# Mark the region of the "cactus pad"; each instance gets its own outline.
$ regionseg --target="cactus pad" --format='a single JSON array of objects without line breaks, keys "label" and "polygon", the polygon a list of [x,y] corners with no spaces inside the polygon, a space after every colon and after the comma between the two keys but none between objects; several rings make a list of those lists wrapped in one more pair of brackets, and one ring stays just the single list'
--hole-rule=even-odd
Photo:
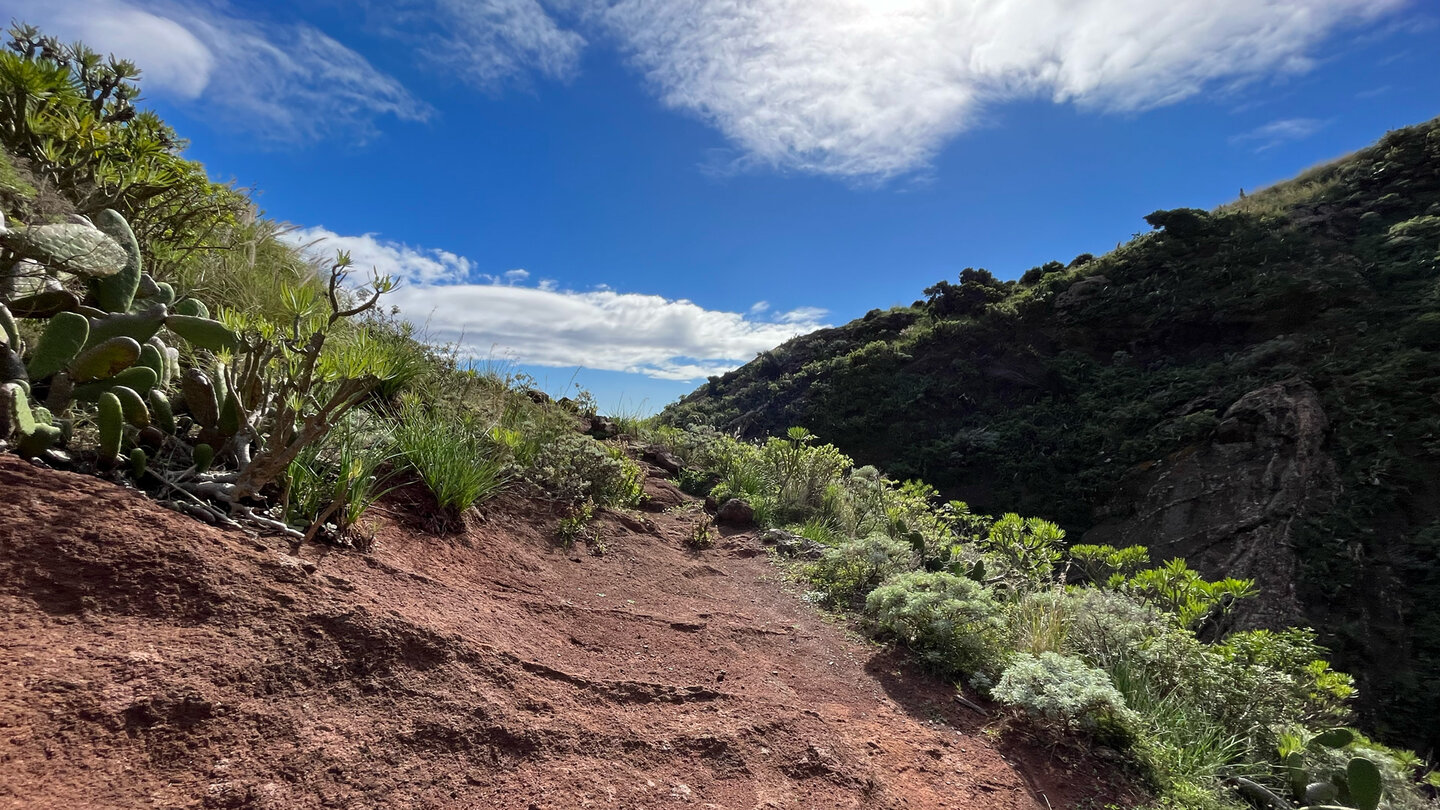
[{"label": "cactus pad", "polygon": [[239,346],[239,340],[235,333],[217,321],[199,317],[180,315],[171,315],[165,319],[165,325],[174,333],[197,347],[214,351],[235,351]]},{"label": "cactus pad", "polygon": [[27,370],[31,380],[42,380],[65,368],[79,353],[89,337],[89,322],[84,316],[71,312],[60,312],[50,319],[31,353]]},{"label": "cactus pad", "polygon": [[95,300],[100,308],[113,312],[125,312],[132,306],[142,273],[142,259],[138,242],[131,228],[122,215],[112,209],[105,209],[94,216],[93,221],[96,228],[110,237],[124,249],[127,258],[123,268],[117,273],[95,281],[92,287]]},{"label": "cactus pad", "polygon": [[158,390],[151,390],[148,395],[148,400],[151,420],[154,425],[165,433],[173,435],[176,431],[175,420],[169,398],[162,392]]},{"label": "cactus pad", "polygon": [[214,428],[218,422],[219,408],[216,398],[213,384],[207,375],[200,369],[192,368],[185,371],[181,378],[181,389],[187,405],[196,423],[205,428]]},{"label": "cactus pad", "polygon": [[15,351],[8,347],[0,346],[0,382],[23,381],[28,379],[26,368]]},{"label": "cactus pad", "polygon": [[70,375],[77,382],[86,382],[94,380],[107,379],[130,367],[138,360],[140,353],[140,345],[134,338],[121,336],[111,338],[82,352],[71,364]]},{"label": "cactus pad", "polygon": [[214,449],[208,444],[202,443],[196,445],[193,450],[192,457],[195,468],[197,472],[202,473],[208,470],[213,462],[214,456]]},{"label": "cactus pad", "polygon": [[133,389],[120,385],[116,385],[109,390],[120,402],[123,416],[126,422],[138,428],[144,428],[151,424],[150,412],[144,398]]},{"label": "cactus pad", "polygon": [[90,325],[90,337],[87,343],[88,348],[111,338],[122,336],[132,338],[138,343],[146,342],[157,333],[163,324],[168,313],[164,305],[158,304],[142,312],[132,313],[116,313],[92,319]]},{"label": "cactus pad", "polygon": [[96,228],[87,225],[64,223],[19,228],[0,235],[0,242],[20,256],[34,260],[53,270],[58,270],[92,278],[101,278],[118,274],[125,266],[128,259],[125,249],[112,238]]},{"label": "cactus pad", "polygon": [[79,308],[80,300],[72,293],[66,290],[45,290],[25,297],[12,300],[9,306],[14,317],[40,319],[49,318],[63,311],[73,311]]},{"label": "cactus pad", "polygon": [[203,318],[209,318],[210,316],[208,309],[204,303],[194,298],[185,298],[175,302],[172,308],[174,312],[180,315]]},{"label": "cactus pad", "polygon": [[113,393],[107,392],[98,397],[97,424],[99,435],[99,444],[98,451],[102,462],[113,464],[118,459],[123,433],[124,412],[120,399]]}]

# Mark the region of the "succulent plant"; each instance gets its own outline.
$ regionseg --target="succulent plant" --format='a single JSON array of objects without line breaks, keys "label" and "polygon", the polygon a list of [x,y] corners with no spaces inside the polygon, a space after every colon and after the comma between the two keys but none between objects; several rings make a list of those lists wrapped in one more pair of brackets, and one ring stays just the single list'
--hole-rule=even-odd
[{"label": "succulent plant", "polygon": [[214,429],[218,423],[219,407],[215,395],[214,386],[209,377],[201,369],[192,368],[185,371],[181,377],[181,391],[190,413],[197,424],[204,428]]},{"label": "succulent plant", "polygon": [[171,308],[176,314],[187,316],[205,318],[209,318],[210,314],[205,304],[197,299],[189,298],[185,298],[175,302]]},{"label": "succulent plant", "polygon": [[0,303],[0,342],[18,353],[23,351],[23,345],[19,336],[18,327],[10,310],[4,303]]},{"label": "succulent plant", "polygon": [[99,445],[98,450],[101,461],[112,465],[118,458],[123,437],[124,418],[123,407],[120,400],[114,393],[106,392],[101,394],[97,402],[97,425],[99,433]]},{"label": "succulent plant", "polygon": [[92,319],[90,325],[91,333],[87,347],[112,338],[122,336],[131,338],[137,342],[146,342],[157,333],[164,324],[168,314],[164,305],[158,304],[141,312],[104,314],[100,317]]},{"label": "succulent plant", "polygon": [[[1295,750],[1284,755],[1282,769],[1287,779],[1290,797],[1295,804],[1282,798],[1266,786],[1245,778],[1236,778],[1232,780],[1238,791],[1259,806],[1285,810],[1327,810],[1331,808],[1352,808],[1356,810],[1377,810],[1383,795],[1383,781],[1378,766],[1371,760],[1362,756],[1351,756],[1343,773],[1335,773],[1320,779],[1308,769],[1303,751]],[[1356,739],[1354,731],[1344,728],[1334,728],[1321,733],[1310,739],[1306,747],[1314,751],[1324,748],[1339,750],[1349,747]]]},{"label": "succulent plant", "polygon": [[15,317],[26,318],[48,318],[64,311],[76,311],[81,305],[80,299],[72,292],[62,289],[51,289],[38,292],[28,296],[11,300],[9,304],[12,313]]},{"label": "succulent plant", "polygon": [[0,386],[0,404],[6,408],[5,421],[9,423],[11,436],[15,439],[17,451],[23,456],[30,457],[39,455],[58,443],[62,436],[62,429],[45,421],[37,419],[24,389],[19,384],[11,382]]},{"label": "succulent plant", "polygon": [[192,454],[192,459],[196,472],[203,473],[209,469],[214,459],[214,451],[210,444],[200,443],[194,446]]},{"label": "succulent plant", "polygon": [[96,229],[102,232],[123,248],[127,259],[120,271],[109,276],[93,280],[91,286],[93,296],[99,308],[111,312],[127,312],[133,304],[142,273],[142,259],[138,242],[130,226],[123,216],[111,209],[106,209],[96,214],[92,221]]},{"label": "succulent plant", "polygon": [[70,365],[69,374],[74,381],[80,383],[111,378],[134,365],[139,358],[141,349],[139,344],[133,337],[117,336],[95,345],[79,354]]},{"label": "succulent plant", "polygon": [[0,235],[0,243],[21,257],[34,260],[47,268],[90,278],[101,278],[118,274],[125,266],[128,259],[125,249],[112,238],[93,226],[85,224],[62,223],[16,228]]},{"label": "succulent plant", "polygon": [[59,312],[50,318],[41,336],[30,353],[27,371],[30,379],[44,379],[63,369],[75,359],[89,337],[89,322],[85,317],[73,312]]},{"label": "succulent plant", "polygon": [[176,422],[169,397],[163,392],[157,389],[151,389],[148,396],[150,415],[152,424],[165,433],[173,436],[176,432]]},{"label": "succulent plant", "polygon": [[150,412],[143,397],[133,389],[119,384],[111,388],[109,393],[114,395],[120,402],[124,418],[126,422],[137,428],[142,428],[150,426],[151,422]]},{"label": "succulent plant", "polygon": [[214,351],[235,351],[239,346],[239,340],[235,333],[217,321],[201,317],[174,314],[166,317],[164,323],[166,327],[179,336],[197,347]]}]

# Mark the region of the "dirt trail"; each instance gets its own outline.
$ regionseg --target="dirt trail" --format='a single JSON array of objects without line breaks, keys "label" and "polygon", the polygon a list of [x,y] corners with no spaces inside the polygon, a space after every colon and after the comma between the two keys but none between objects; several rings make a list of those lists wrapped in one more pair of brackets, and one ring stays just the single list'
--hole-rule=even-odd
[{"label": "dirt trail", "polygon": [[403,504],[391,504],[372,555],[310,547],[294,558],[282,542],[211,529],[100,480],[47,471],[6,456],[0,458],[0,808],[64,807],[351,808],[869,808],[1062,808],[1110,791],[1090,777],[1022,751],[1023,776],[937,683],[907,670],[902,658],[858,642],[780,586],[779,575],[753,537],[735,534],[708,551],[689,552],[682,541],[702,515],[691,512],[602,518],[605,554],[559,548],[551,538],[555,520],[544,505],[512,497],[488,508],[487,518],[462,537],[439,539],[405,529]]}]

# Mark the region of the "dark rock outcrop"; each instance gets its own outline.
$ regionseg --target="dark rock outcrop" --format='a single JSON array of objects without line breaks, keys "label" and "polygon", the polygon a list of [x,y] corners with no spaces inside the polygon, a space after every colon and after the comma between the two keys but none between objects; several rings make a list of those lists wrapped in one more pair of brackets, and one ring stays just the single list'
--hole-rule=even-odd
[{"label": "dark rock outcrop", "polygon": [[1292,380],[1255,389],[1227,408],[1211,439],[1146,469],[1136,470],[1104,511],[1105,517],[1084,536],[1084,542],[1148,546],[1156,562],[1181,556],[1205,575],[1252,578],[1261,589],[1259,598],[1242,603],[1238,618],[1242,625],[1273,627],[1305,623],[1296,590],[1296,562],[1291,536],[1298,521],[1329,508],[1339,493],[1335,464],[1323,448],[1328,421],[1316,391],[1304,381]]}]

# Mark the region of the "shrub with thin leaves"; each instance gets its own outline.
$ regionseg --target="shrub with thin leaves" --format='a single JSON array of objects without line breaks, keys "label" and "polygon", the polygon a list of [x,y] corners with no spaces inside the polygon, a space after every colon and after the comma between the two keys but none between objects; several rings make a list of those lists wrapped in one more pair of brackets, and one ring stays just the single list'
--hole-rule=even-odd
[{"label": "shrub with thin leaves", "polygon": [[1092,732],[1127,728],[1137,721],[1135,713],[1126,705],[1125,698],[1116,688],[1105,671],[1091,666],[1077,658],[1052,652],[1043,652],[1038,655],[1019,653],[1014,656],[991,691],[992,696],[1001,702],[1021,709],[1034,720],[1057,725],[1066,730],[1080,729]]},{"label": "shrub with thin leaves", "polygon": [[914,569],[918,563],[911,543],[878,533],[859,539],[848,540],[838,546],[828,549],[820,560],[810,567],[807,574],[819,590],[833,602],[844,602],[864,596],[888,577]]},{"label": "shrub with thin leaves", "polygon": [[892,576],[866,598],[865,615],[881,630],[892,634],[904,642],[922,659],[938,670],[950,674],[990,674],[1000,669],[1008,655],[1009,643],[1003,607],[989,589],[970,579],[941,572],[916,571]]},{"label": "shrub with thin leaves", "polygon": [[485,431],[457,414],[431,412],[411,399],[404,405],[393,435],[397,455],[403,464],[413,471],[431,492],[439,506],[454,516],[500,491],[506,482],[503,463],[485,436]]},{"label": "shrub with thin leaves", "polygon": [[531,466],[522,472],[526,478],[555,498],[572,503],[578,503],[588,500],[599,506],[635,506],[642,492],[643,470],[620,449],[578,434],[560,436],[538,448]]},{"label": "shrub with thin leaves", "polygon": [[386,483],[389,477],[380,471],[393,457],[392,443],[388,428],[371,425],[377,420],[358,417],[353,414],[320,442],[305,447],[291,463],[287,473],[287,521],[310,526],[306,536],[314,537],[327,522],[334,523],[336,536],[342,539],[349,537],[366,511],[387,492]]}]

